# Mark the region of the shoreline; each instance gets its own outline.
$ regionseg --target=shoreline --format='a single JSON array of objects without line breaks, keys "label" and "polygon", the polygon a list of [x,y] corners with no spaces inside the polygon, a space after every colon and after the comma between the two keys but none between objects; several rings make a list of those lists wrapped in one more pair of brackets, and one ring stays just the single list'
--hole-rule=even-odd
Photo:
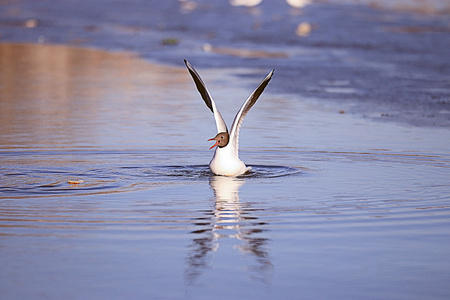
[{"label": "shoreline", "polygon": [[[311,99],[333,105],[340,111],[379,121],[423,127],[450,128],[450,56],[445,49],[450,49],[450,32],[442,15],[417,15],[401,12],[371,9],[368,5],[317,3],[298,10],[291,10],[280,5],[264,2],[256,10],[232,7],[226,3],[207,5],[200,0],[196,8],[188,11],[177,1],[170,4],[148,4],[148,8],[160,13],[139,14],[131,8],[113,16],[98,16],[102,11],[100,5],[94,6],[91,15],[85,16],[85,8],[75,9],[70,17],[59,14],[76,4],[71,2],[50,9],[50,3],[45,1],[36,6],[25,0],[19,11],[0,22],[0,43],[36,43],[98,49],[110,52],[126,52],[152,62],[181,67],[184,58],[190,59],[198,68],[243,68],[257,70],[276,69],[276,78],[268,93],[292,94],[306,100]],[[8,11],[17,10],[17,3],[1,5]],[[235,25],[226,22],[233,14],[236,19]],[[111,11],[118,13],[120,5],[111,5]],[[299,33],[295,30],[301,23],[305,29]],[[39,9],[48,8],[44,15]]]}]

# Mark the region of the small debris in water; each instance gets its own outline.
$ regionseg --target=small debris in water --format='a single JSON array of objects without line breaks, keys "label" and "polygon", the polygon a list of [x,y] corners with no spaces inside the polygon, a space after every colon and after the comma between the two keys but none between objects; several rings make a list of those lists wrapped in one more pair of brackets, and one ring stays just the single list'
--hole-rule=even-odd
[{"label": "small debris in water", "polygon": [[68,180],[67,183],[70,184],[79,184],[84,183],[84,180]]},{"label": "small debris in water", "polygon": [[299,24],[296,29],[296,33],[298,36],[305,37],[309,36],[313,28],[311,24],[307,22],[303,22]]},{"label": "small debris in water", "polygon": [[166,38],[162,39],[161,44],[162,42],[162,46],[163,45],[175,46],[179,44],[179,40],[180,39],[176,38],[170,37],[172,38]]},{"label": "small debris in water", "polygon": [[34,28],[38,26],[38,20],[36,19],[29,19],[27,20],[23,23],[23,26],[26,28]]}]

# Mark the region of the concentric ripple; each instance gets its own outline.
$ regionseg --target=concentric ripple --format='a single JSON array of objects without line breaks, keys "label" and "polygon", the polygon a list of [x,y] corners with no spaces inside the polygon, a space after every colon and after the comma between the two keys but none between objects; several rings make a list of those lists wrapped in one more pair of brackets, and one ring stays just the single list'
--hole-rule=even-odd
[{"label": "concentric ripple", "polygon": [[[196,181],[209,181],[213,175],[209,169],[208,165],[159,165],[157,161],[147,158],[157,156],[156,153],[139,153],[131,151],[116,152],[100,151],[31,151],[23,152],[19,151],[13,155],[2,154],[4,164],[0,168],[0,174],[2,178],[0,185],[0,199],[11,198],[76,196],[97,194],[120,193],[154,188],[162,185],[181,184]],[[301,169],[285,166],[253,165],[250,173],[238,177],[249,179],[254,178],[272,178],[291,175],[299,173]]]},{"label": "concentric ripple", "polygon": [[[160,166],[154,167],[147,171],[149,175],[154,178],[179,178],[182,180],[205,179],[214,176],[209,169],[208,165],[175,165],[171,166]],[[244,178],[272,178],[297,174],[301,172],[301,170],[297,168],[285,166],[257,165],[251,165],[252,168],[250,172],[237,177]]]}]

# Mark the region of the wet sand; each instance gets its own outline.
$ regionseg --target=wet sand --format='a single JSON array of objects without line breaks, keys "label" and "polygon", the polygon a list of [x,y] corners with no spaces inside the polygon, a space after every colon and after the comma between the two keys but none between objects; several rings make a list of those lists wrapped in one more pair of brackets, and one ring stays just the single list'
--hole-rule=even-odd
[{"label": "wet sand", "polygon": [[199,68],[250,68],[268,70],[275,68],[274,86],[269,93],[290,93],[311,101],[328,102],[337,111],[388,122],[396,122],[417,126],[450,127],[450,81],[450,30],[447,23],[449,10],[445,1],[435,1],[424,4],[419,1],[372,2],[366,0],[367,5],[358,5],[350,1],[341,3],[335,1],[315,3],[299,8],[290,7],[285,1],[263,1],[258,7],[235,7],[224,1],[217,3],[206,1],[169,1],[150,3],[143,1],[101,1],[80,5],[78,1],[55,2],[51,1],[23,1],[19,3],[7,2],[1,3],[0,42],[27,42],[72,45],[133,52],[147,59],[182,67],[183,58],[187,58]]}]

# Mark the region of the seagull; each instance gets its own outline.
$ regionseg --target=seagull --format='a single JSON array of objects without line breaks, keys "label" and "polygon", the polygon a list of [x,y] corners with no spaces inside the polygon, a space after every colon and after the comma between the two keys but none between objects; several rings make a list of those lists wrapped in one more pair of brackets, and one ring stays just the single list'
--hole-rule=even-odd
[{"label": "seagull", "polygon": [[216,148],[212,159],[209,165],[211,172],[217,175],[232,176],[238,176],[249,172],[252,168],[247,166],[238,158],[239,138],[239,132],[244,118],[253,105],[254,105],[268,84],[274,73],[274,69],[269,73],[243,104],[237,113],[231,127],[231,131],[228,131],[226,124],[217,108],[215,103],[200,76],[191,64],[186,60],[184,60],[187,68],[194,81],[197,88],[206,105],[213,113],[218,133],[216,136],[207,141],[215,141],[215,143],[210,149]]}]

